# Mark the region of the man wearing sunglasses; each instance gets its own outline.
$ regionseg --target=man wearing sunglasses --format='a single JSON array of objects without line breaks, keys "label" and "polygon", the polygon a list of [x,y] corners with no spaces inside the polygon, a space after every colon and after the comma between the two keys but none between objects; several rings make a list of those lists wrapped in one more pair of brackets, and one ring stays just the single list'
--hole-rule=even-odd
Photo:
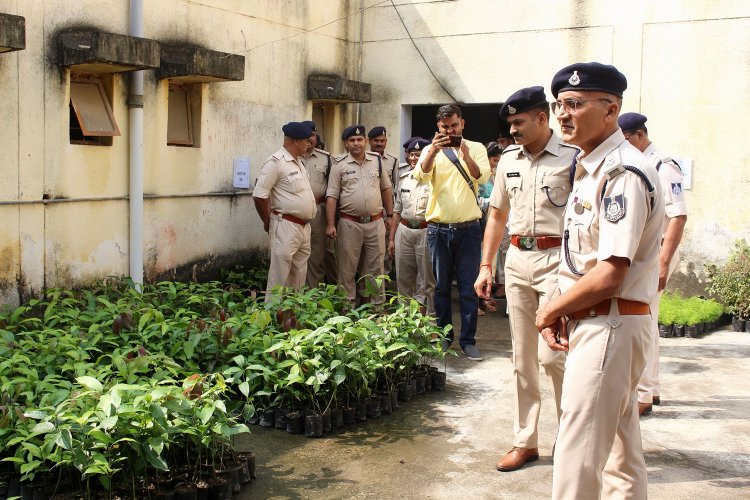
[{"label": "man wearing sunglasses", "polygon": [[654,165],[626,140],[617,123],[627,80],[614,66],[597,63],[578,63],[563,68],[553,78],[551,88],[556,99],[555,110],[564,140],[581,148],[576,165],[573,188],[563,216],[563,251],[558,273],[558,287],[551,300],[537,310],[536,325],[552,350],[567,351],[561,406],[562,412],[554,456],[553,499],[647,498],[647,474],[642,451],[636,393],[638,380],[645,365],[651,326],[650,304],[656,296],[658,281],[658,255],[664,211],[664,195]]}]

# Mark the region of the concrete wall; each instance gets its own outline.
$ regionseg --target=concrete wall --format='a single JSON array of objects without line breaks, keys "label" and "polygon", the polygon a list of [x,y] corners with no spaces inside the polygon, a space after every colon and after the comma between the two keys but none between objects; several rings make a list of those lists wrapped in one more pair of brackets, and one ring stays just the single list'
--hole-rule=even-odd
[{"label": "concrete wall", "polygon": [[[395,8],[387,2],[365,11],[363,80],[373,84],[373,103],[363,106],[363,124],[384,124],[403,138],[409,137],[409,130],[400,130],[402,105],[452,102],[479,103],[500,102],[519,88],[538,84],[548,89],[553,73],[569,63],[594,60],[615,65],[628,77],[629,87],[625,94],[624,111],[638,111],[648,116],[649,135],[658,148],[673,155],[693,159],[692,189],[686,192],[690,215],[681,250],[681,263],[670,285],[689,293],[704,293],[705,263],[723,261],[737,238],[750,238],[750,222],[744,198],[750,187],[750,152],[743,137],[750,126],[748,83],[750,76],[750,2],[735,0],[672,0],[625,2],[610,0],[528,0],[522,3],[505,0],[463,0],[449,1],[399,0]],[[396,154],[398,146],[393,144],[390,148]]]},{"label": "concrete wall", "polygon": [[[253,181],[265,159],[282,145],[281,126],[288,121],[308,118],[312,109],[305,96],[305,81],[310,72],[336,73],[352,79],[357,59],[349,33],[358,33],[346,2],[308,2],[304,0],[162,0],[144,2],[145,37],[166,42],[178,41],[245,56],[245,81],[201,85],[200,148],[166,146],[168,81],[157,81],[153,71],[145,71],[144,106],[144,192],[153,198],[146,199],[144,212],[145,272],[148,279],[173,276],[236,261],[266,246],[266,238],[249,196],[200,196],[204,193],[232,191],[233,157],[250,156]],[[63,29],[83,26],[127,35],[129,30],[129,2],[125,0],[50,0],[43,2],[0,0],[0,12],[26,17],[26,50],[0,55],[0,196],[0,303],[12,304],[48,286],[82,286],[101,276],[129,274],[128,167],[128,142],[127,75],[112,77],[113,111],[122,135],[113,139],[113,146],[70,145],[68,134],[69,72],[55,64],[55,34]],[[110,200],[43,203],[43,198],[74,200],[106,197]],[[338,110],[346,118],[354,112],[350,105]]]},{"label": "concrete wall", "polygon": [[[249,196],[200,196],[204,193],[231,191],[233,157],[249,156],[254,177],[265,159],[281,145],[280,126],[287,121],[310,117],[313,105],[305,97],[305,81],[309,73],[332,73],[373,84],[372,104],[326,106],[328,149],[340,151],[339,130],[357,119],[366,125],[384,124],[391,130],[391,153],[409,135],[403,110],[415,104],[500,102],[520,87],[540,84],[547,87],[554,72],[573,61],[596,60],[617,65],[630,79],[623,110],[646,113],[652,139],[662,151],[693,159],[693,187],[687,194],[690,214],[682,250],[682,262],[672,283],[689,292],[702,292],[705,262],[723,261],[736,238],[750,238],[744,195],[750,185],[749,160],[743,134],[750,128],[748,86],[750,75],[750,3],[742,0],[673,0],[622,2],[611,0],[453,0],[395,0],[396,9],[388,2],[314,2],[302,0],[163,0],[145,2],[145,37],[168,42],[180,41],[245,56],[245,81],[202,85],[200,149],[166,146],[168,84],[146,71],[144,96],[145,156],[144,190],[147,195],[144,218],[146,277],[153,280],[235,261],[267,244]],[[12,303],[47,286],[76,286],[109,274],[128,274],[128,145],[127,76],[113,76],[114,113],[123,134],[106,147],[71,145],[68,139],[69,73],[54,63],[54,34],[63,29],[82,25],[127,35],[129,27],[128,0],[48,0],[44,2],[0,0],[0,11],[26,17],[26,50],[0,55],[0,254],[0,303]],[[112,198],[107,201],[42,203],[43,198]]]}]

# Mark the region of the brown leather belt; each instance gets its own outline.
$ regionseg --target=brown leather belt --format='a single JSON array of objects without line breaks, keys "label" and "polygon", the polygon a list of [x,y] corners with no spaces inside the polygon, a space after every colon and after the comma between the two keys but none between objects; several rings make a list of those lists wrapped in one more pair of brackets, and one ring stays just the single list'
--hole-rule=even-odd
[{"label": "brown leather belt", "polygon": [[560,247],[562,243],[562,238],[551,236],[539,236],[535,237],[529,236],[511,235],[511,243],[519,249],[524,251],[533,250],[535,245],[537,250],[544,250],[546,249]]},{"label": "brown leather belt", "polygon": [[369,216],[359,217],[348,214],[341,212],[340,214],[340,218],[364,224],[367,223],[382,219],[383,215],[382,212]]},{"label": "brown leather belt", "polygon": [[[649,304],[644,303],[621,298],[617,298],[617,306],[620,315],[645,315],[650,314],[650,309]],[[566,315],[571,319],[580,319],[599,316],[605,316],[609,314],[610,310],[611,299],[606,299],[588,308]]]},{"label": "brown leather belt", "polygon": [[326,196],[322,196],[315,199],[316,205],[319,204],[320,204],[326,201]]},{"label": "brown leather belt", "polygon": [[401,224],[408,227],[412,229],[423,229],[427,227],[428,223],[425,221],[412,220],[408,220],[401,217],[400,222]]},{"label": "brown leather belt", "polygon": [[303,226],[308,224],[308,222],[310,222],[305,220],[289,214],[283,214],[273,209],[272,213],[278,216],[281,216],[281,218],[289,221]]}]

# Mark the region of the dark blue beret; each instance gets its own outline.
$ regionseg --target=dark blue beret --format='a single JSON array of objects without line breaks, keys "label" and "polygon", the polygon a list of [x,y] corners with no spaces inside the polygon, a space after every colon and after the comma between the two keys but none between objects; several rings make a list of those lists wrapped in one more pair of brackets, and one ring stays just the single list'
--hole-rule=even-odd
[{"label": "dark blue beret", "polygon": [[313,133],[309,126],[304,123],[298,122],[290,122],[283,126],[282,127],[282,131],[284,135],[290,137],[294,139],[305,139],[309,138]]},{"label": "dark blue beret", "polygon": [[619,116],[618,123],[623,132],[633,132],[633,131],[645,128],[645,124],[647,120],[647,117],[641,114],[633,112],[628,112],[630,113],[625,113]]},{"label": "dark blue beret", "polygon": [[427,145],[431,144],[431,142],[422,138],[418,137],[411,142],[405,149],[409,152],[414,151],[420,151],[424,149]]},{"label": "dark blue beret", "polygon": [[344,141],[353,136],[366,136],[366,128],[362,125],[353,125],[344,129],[342,133],[342,139]]},{"label": "dark blue beret", "polygon": [[386,128],[383,126],[376,126],[371,129],[368,134],[368,137],[371,138],[377,137],[381,135],[386,135]]},{"label": "dark blue beret", "polygon": [[532,86],[534,87],[524,88],[512,94],[505,102],[501,108],[500,113],[500,118],[506,118],[511,115],[524,112],[538,106],[547,105],[547,102],[543,87],[539,86]]},{"label": "dark blue beret", "polygon": [[422,139],[421,137],[417,136],[413,136],[404,142],[402,146],[402,147],[405,151],[411,143],[417,139]]},{"label": "dark blue beret", "polygon": [[308,120],[309,121],[303,121],[302,123],[308,126],[312,131],[313,132],[317,132],[317,128],[316,124],[312,121]]},{"label": "dark blue beret", "polygon": [[606,92],[621,97],[627,86],[627,81],[625,76],[613,66],[594,62],[588,63],[578,63],[570,65],[557,72],[552,80],[551,88],[553,96],[556,98],[561,91],[581,90],[592,90]]}]

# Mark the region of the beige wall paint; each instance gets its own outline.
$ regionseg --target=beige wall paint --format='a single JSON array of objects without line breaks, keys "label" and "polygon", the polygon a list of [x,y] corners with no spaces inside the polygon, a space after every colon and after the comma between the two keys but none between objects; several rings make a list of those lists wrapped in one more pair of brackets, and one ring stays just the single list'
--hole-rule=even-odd
[{"label": "beige wall paint", "polygon": [[[373,103],[363,106],[364,125],[385,124],[394,137],[409,137],[409,131],[400,131],[402,104],[429,104],[452,102],[428,70],[427,64],[457,101],[469,103],[501,102],[519,88],[541,84],[548,90],[553,73],[569,63],[594,60],[615,65],[629,78],[623,109],[647,114],[651,138],[665,153],[693,159],[693,187],[687,193],[690,216],[681,248],[681,261],[674,283],[689,292],[701,292],[705,279],[704,262],[722,262],[737,238],[750,238],[750,221],[744,199],[750,185],[750,159],[743,133],[750,128],[748,116],[750,65],[750,2],[727,0],[722,1],[674,0],[627,2],[608,0],[531,0],[523,2],[488,0],[458,0],[451,2],[404,0],[394,2],[415,43],[411,41],[390,2],[368,11],[365,18],[365,61],[363,79],[373,83]],[[397,154],[400,141],[393,141],[390,149]],[[423,62],[414,45],[418,46],[427,62]]]},{"label": "beige wall paint", "polygon": [[[693,189],[687,193],[690,210],[680,270],[688,288],[700,289],[704,261],[721,261],[736,238],[750,237],[744,199],[750,179],[744,136],[748,103],[750,4],[742,0],[673,0],[626,2],[610,0],[457,0],[453,1],[393,0],[409,31],[435,74],[457,99],[468,103],[500,102],[519,87],[548,84],[555,70],[574,61],[594,60],[617,65],[630,79],[623,110],[647,114],[652,138],[661,150],[694,160]],[[294,0],[163,0],[145,3],[145,37],[163,41],[181,41],[246,56],[245,81],[202,85],[200,149],[166,146],[168,84],[146,71],[144,95],[144,192],[162,198],[145,200],[146,276],[153,277],[194,262],[204,262],[267,245],[249,195],[232,198],[183,196],[231,190],[233,157],[249,155],[254,178],[264,160],[281,146],[281,124],[311,116],[312,107],[305,97],[305,80],[310,72],[333,73],[373,84],[373,102],[359,106],[362,124],[387,126],[393,139],[409,132],[400,130],[402,106],[451,101],[421,59],[390,2],[365,1],[364,17],[357,12],[361,2]],[[113,77],[114,112],[122,133],[110,147],[76,146],[68,142],[69,73],[54,65],[53,35],[60,29],[84,25],[127,35],[129,19],[128,0],[50,0],[43,2],[0,0],[0,12],[25,16],[27,47],[22,51],[0,55],[0,179],[0,303],[17,303],[19,292],[32,293],[46,286],[75,285],[109,274],[128,273],[128,205],[125,199],[41,205],[43,194],[56,198],[125,197],[128,191],[128,144],[127,76]],[[329,106],[328,148],[341,152],[340,130],[355,121],[358,105]],[[360,79],[360,20],[364,26]],[[392,139],[389,149],[397,154],[400,141]]]},{"label": "beige wall paint", "polygon": [[[266,247],[267,241],[249,196],[221,197],[191,196],[206,193],[232,191],[233,158],[248,155],[254,179],[265,159],[282,146],[281,126],[288,121],[307,119],[311,110],[304,91],[309,72],[327,72],[353,78],[350,6],[344,2],[209,0],[161,0],[144,2],[145,37],[168,42],[183,42],[245,56],[245,81],[201,85],[201,148],[166,146],[168,81],[157,81],[153,70],[144,73],[144,193],[157,198],[144,201],[145,272],[148,278],[166,275],[195,261],[204,263]],[[0,114],[4,119],[0,137],[0,303],[17,303],[21,295],[35,293],[47,286],[77,286],[110,274],[128,274],[128,140],[127,75],[113,75],[113,111],[122,134],[108,147],[70,145],[68,137],[69,72],[54,63],[54,34],[64,28],[89,27],[126,35],[129,30],[129,2],[125,0],[51,0],[44,2],[0,0],[0,12],[25,16],[27,49],[0,56]],[[41,204],[43,198],[115,198],[110,200]],[[348,116],[353,106],[346,106],[342,114]]]}]

